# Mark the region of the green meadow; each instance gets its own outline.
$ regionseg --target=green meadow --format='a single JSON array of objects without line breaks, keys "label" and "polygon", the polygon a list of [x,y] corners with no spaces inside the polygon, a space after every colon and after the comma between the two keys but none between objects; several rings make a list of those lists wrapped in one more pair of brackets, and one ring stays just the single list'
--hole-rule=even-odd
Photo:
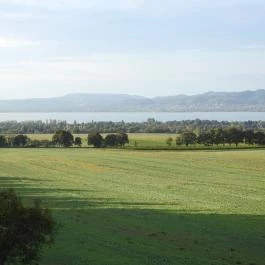
[{"label": "green meadow", "polygon": [[0,188],[13,187],[28,205],[36,198],[41,198],[44,206],[51,209],[54,216],[62,225],[56,237],[56,242],[51,248],[45,249],[41,261],[41,265],[162,265],[186,264],[221,265],[232,264],[265,265],[265,150],[231,151],[145,151],[83,148],[13,149],[0,149]]},{"label": "green meadow", "polygon": [[[143,147],[168,147],[167,143],[166,145],[166,140],[168,137],[172,137],[173,141],[171,146],[175,146],[175,141],[177,134],[165,134],[140,133],[130,133],[128,134],[130,142],[129,145],[125,145],[129,148],[131,147],[135,147],[135,145],[140,148]],[[52,134],[28,134],[28,137],[33,140],[52,140]],[[87,145],[87,134],[75,134],[74,137],[78,136],[82,138],[82,142],[84,147],[88,146]],[[103,137],[107,136],[105,135],[107,134],[102,134]]]}]

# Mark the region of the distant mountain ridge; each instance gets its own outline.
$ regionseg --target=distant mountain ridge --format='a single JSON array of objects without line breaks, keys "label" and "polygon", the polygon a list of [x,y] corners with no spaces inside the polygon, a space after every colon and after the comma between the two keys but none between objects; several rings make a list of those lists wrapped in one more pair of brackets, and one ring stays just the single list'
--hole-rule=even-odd
[{"label": "distant mountain ridge", "polygon": [[262,89],[254,91],[232,92],[208,92],[191,96],[183,95],[149,98],[135,95],[119,94],[69,94],[61,97],[51,98],[42,98],[13,100],[0,100],[0,112],[131,112],[135,111],[144,112],[154,111],[167,112],[180,112],[229,111],[265,111],[265,90]]}]

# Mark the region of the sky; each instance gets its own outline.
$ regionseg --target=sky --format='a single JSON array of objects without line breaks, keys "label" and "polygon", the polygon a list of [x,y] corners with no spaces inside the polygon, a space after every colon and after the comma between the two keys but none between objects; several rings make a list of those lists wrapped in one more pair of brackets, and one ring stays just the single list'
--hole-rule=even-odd
[{"label": "sky", "polygon": [[212,91],[236,91],[265,89],[265,0],[111,0],[0,0],[0,99],[23,98],[54,97],[72,93],[118,93],[147,96],[151,97],[182,94],[190,95]]}]

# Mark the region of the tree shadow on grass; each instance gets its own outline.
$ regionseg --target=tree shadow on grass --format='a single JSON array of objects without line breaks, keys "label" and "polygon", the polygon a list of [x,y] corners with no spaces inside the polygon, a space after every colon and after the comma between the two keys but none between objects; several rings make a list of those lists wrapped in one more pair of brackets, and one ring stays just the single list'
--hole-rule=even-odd
[{"label": "tree shadow on grass", "polygon": [[206,264],[233,264],[264,265],[265,257],[265,216],[205,214],[201,213],[189,213],[174,211],[129,208],[100,208],[92,207],[84,209],[70,209],[66,210],[60,209],[54,210],[55,217],[65,225],[58,236],[55,248],[47,251],[42,264],[62,264],[93,264],[97,265],[152,264]]},{"label": "tree shadow on grass", "polygon": [[46,180],[30,178],[10,176],[0,176],[0,188],[16,187],[22,185],[26,186],[25,185],[25,183],[28,185],[30,185],[30,183],[38,182],[40,183],[51,182],[54,180]]},{"label": "tree shadow on grass", "polygon": [[[232,264],[265,265],[265,215],[251,215],[219,214],[204,212],[188,212],[173,210],[165,210],[169,205],[165,204],[138,202],[124,202],[113,199],[99,197],[88,199],[82,199],[82,191],[73,189],[39,189],[29,186],[23,188],[18,186],[20,192],[32,198],[38,195],[52,210],[55,217],[63,226],[57,236],[55,244],[52,248],[44,250],[41,265],[84,265],[88,264],[95,265],[180,265],[228,265]],[[80,197],[69,196],[68,192],[80,192]]]}]

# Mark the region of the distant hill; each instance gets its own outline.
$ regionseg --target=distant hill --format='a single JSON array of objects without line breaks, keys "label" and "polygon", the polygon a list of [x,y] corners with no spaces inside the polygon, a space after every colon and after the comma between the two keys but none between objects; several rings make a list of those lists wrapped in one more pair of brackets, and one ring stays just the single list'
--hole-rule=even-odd
[{"label": "distant hill", "polygon": [[139,111],[152,111],[187,112],[210,111],[265,111],[265,90],[258,90],[254,91],[234,92],[210,92],[191,96],[181,95],[162,97],[148,98],[139,96],[135,96],[123,94],[70,94],[62,97],[52,98],[46,98],[19,100],[0,100],[0,112],[116,112]]}]

